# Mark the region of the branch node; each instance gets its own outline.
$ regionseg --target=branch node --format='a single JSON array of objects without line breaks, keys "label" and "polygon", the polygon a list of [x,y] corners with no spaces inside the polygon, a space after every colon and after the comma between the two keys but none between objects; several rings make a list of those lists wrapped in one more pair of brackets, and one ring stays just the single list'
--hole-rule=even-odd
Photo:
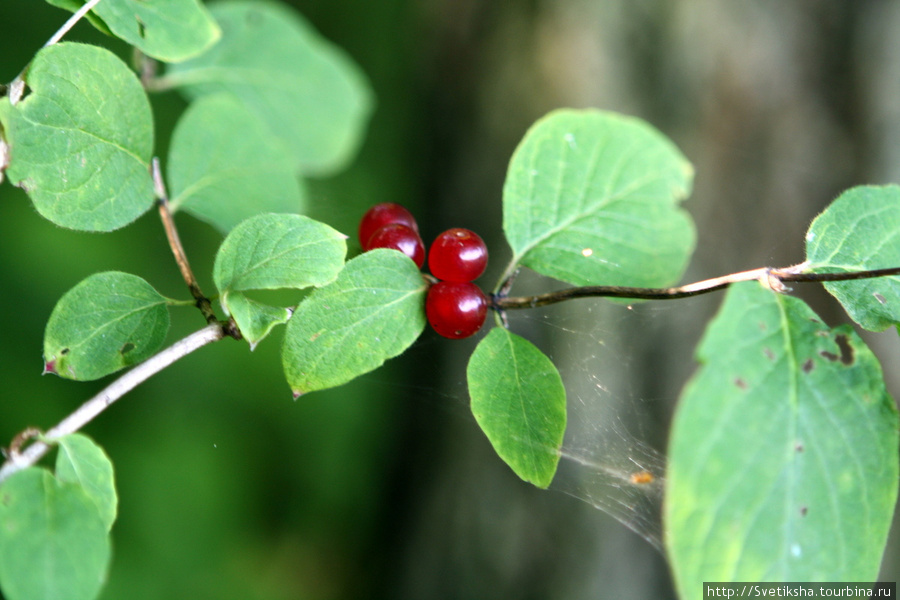
[{"label": "branch node", "polygon": [[781,275],[775,269],[765,268],[764,273],[759,279],[760,283],[766,288],[774,292],[782,294],[791,292],[793,289],[785,285],[781,278]]},{"label": "branch node", "polygon": [[3,449],[3,456],[14,462],[20,457],[22,449],[26,443],[31,440],[40,438],[44,434],[41,430],[35,427],[28,427],[15,436],[11,441],[8,449]]},{"label": "branch node", "polygon": [[243,338],[242,334],[239,329],[233,317],[231,317],[226,321],[222,321],[221,324],[222,329],[225,335],[229,336],[236,340],[242,340]]}]

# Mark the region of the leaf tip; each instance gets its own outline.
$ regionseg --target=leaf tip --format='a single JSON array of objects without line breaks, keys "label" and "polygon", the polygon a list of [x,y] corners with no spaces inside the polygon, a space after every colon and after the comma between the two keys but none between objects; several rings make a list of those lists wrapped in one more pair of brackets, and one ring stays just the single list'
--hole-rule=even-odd
[{"label": "leaf tip", "polygon": [[303,395],[303,392],[299,390],[292,390],[292,396],[294,401],[296,401],[299,397]]}]

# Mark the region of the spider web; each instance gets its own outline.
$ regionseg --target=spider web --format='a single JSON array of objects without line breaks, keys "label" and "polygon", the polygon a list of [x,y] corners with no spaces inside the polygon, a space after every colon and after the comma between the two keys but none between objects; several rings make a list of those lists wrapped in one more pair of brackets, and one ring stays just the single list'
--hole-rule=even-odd
[{"label": "spider web", "polygon": [[[508,311],[509,329],[536,344],[559,369],[567,394],[567,427],[557,472],[549,489],[577,499],[613,517],[658,550],[663,551],[662,503],[665,484],[666,458],[662,451],[671,411],[687,377],[694,371],[693,350],[703,330],[695,324],[705,322],[718,305],[717,298],[699,297],[672,302],[647,302],[630,305],[599,299],[582,299],[542,308]],[[469,409],[469,399],[464,374],[469,354],[460,344],[460,353],[452,353],[440,370],[444,376],[433,379],[426,388],[412,383],[411,387],[440,404],[441,409],[476,425]],[[532,274],[517,281],[516,295],[547,291],[549,281]],[[425,336],[416,345],[444,344],[446,340]],[[673,358],[678,367],[656,365],[658,359],[671,362]],[[378,384],[378,374],[369,377],[370,384]],[[384,385],[397,386],[396,380]]]},{"label": "spider web", "polygon": [[[550,488],[581,500],[613,517],[662,552],[662,509],[666,462],[665,455],[656,448],[664,448],[665,440],[660,423],[666,421],[685,379],[694,368],[692,353],[700,332],[678,331],[694,322],[690,313],[711,308],[696,302],[680,303],[643,303],[632,306],[595,299],[586,299],[510,315],[510,329],[532,340],[549,356],[560,371],[567,391],[567,429],[557,473]],[[653,363],[660,356],[670,356],[674,353],[679,366],[674,368]]]}]

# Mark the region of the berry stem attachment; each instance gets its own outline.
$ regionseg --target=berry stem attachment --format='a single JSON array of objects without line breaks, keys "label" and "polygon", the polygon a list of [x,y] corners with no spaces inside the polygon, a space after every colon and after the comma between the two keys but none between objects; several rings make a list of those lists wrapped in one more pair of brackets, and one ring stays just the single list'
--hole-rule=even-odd
[{"label": "berry stem attachment", "polygon": [[534,308],[574,299],[590,297],[607,297],[642,300],[663,300],[684,298],[708,293],[724,289],[734,283],[757,280],[777,292],[790,291],[784,284],[789,282],[804,283],[842,281],[900,275],[900,267],[851,272],[833,273],[806,273],[809,263],[802,263],[797,265],[781,268],[772,268],[764,267],[705,280],[677,287],[661,288],[643,288],[619,286],[590,286],[570,288],[533,296],[519,297],[506,297],[495,294],[491,299],[492,306],[495,310],[502,311],[510,309]]},{"label": "berry stem attachment", "polygon": [[159,214],[171,249],[182,276],[195,300],[195,304],[209,324],[217,323],[218,319],[212,309],[211,302],[202,292],[190,266],[176,227],[169,205],[169,201],[164,182],[162,177],[158,157],[153,157],[151,165],[152,173]]}]

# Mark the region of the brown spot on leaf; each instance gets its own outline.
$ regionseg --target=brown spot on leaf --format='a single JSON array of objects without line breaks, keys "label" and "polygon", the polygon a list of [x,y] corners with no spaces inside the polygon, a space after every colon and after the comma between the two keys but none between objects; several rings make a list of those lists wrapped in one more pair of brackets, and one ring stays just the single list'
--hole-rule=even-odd
[{"label": "brown spot on leaf", "polygon": [[804,447],[802,443],[798,442],[797,442],[795,446],[795,450],[796,452],[801,453],[804,451]]},{"label": "brown spot on leaf", "polygon": [[814,369],[815,365],[814,361],[810,358],[805,361],[801,367],[803,372],[807,374],[811,372]]},{"label": "brown spot on leaf", "polygon": [[819,354],[824,358],[829,361],[834,362],[838,361],[840,357],[837,355],[831,352],[822,350]]},{"label": "brown spot on leaf", "polygon": [[774,352],[769,348],[764,346],[763,351],[763,352],[766,358],[771,361],[774,361],[776,357],[775,356]]},{"label": "brown spot on leaf", "polygon": [[838,355],[828,351],[820,351],[820,355],[832,362],[840,361],[843,365],[848,366],[852,365],[855,360],[855,352],[846,335],[838,335],[834,338],[840,351],[840,355]]},{"label": "brown spot on leaf", "polygon": [[740,389],[745,390],[749,387],[746,381],[739,377],[734,379],[734,384]]},{"label": "brown spot on leaf", "polygon": [[56,374],[56,360],[50,360],[45,362],[43,371],[41,375],[52,374]]},{"label": "brown spot on leaf", "polygon": [[839,335],[835,338],[841,352],[840,359],[841,363],[848,366],[853,364],[855,357],[855,353],[846,335]]},{"label": "brown spot on leaf", "polygon": [[800,515],[801,517],[805,517],[807,515],[808,511],[808,507],[806,506],[802,506],[800,509]]}]

